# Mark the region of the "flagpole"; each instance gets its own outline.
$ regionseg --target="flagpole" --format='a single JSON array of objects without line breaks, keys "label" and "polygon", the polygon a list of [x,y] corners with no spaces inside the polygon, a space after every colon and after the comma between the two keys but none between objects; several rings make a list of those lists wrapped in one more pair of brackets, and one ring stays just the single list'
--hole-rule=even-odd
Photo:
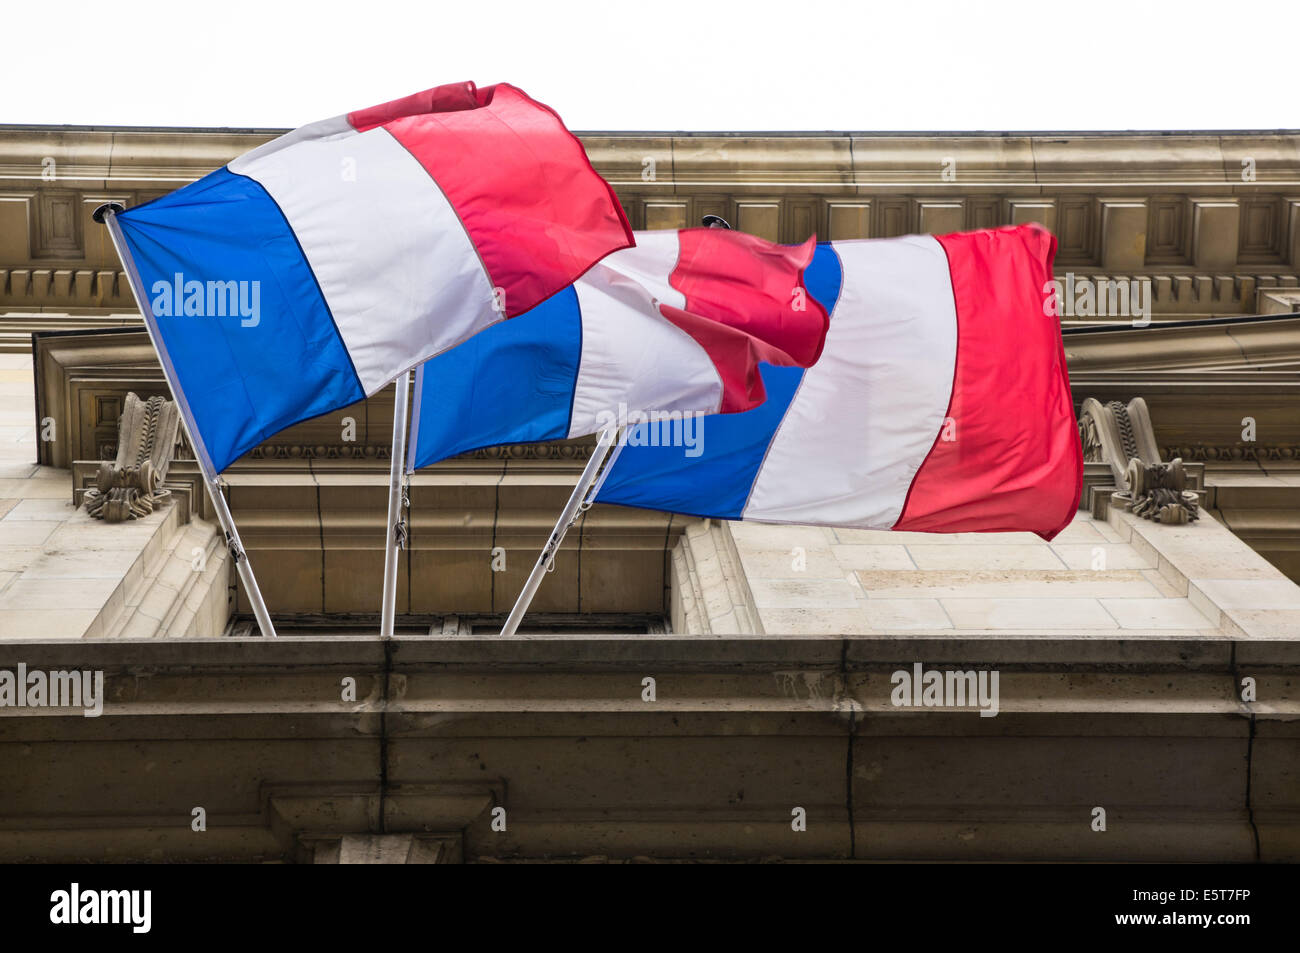
[{"label": "flagpole", "polygon": [[577,484],[574,489],[500,633],[501,636],[513,636],[516,631],[569,528],[575,523],[580,513],[590,507],[592,501],[586,497],[596,480],[602,462],[610,450],[617,428],[607,428],[601,432],[597,443]]},{"label": "flagpole", "polygon": [[624,447],[627,443],[629,428],[624,426],[620,431],[618,442],[610,453],[606,464],[599,477],[590,488],[583,503],[584,510],[590,507],[595,501],[605,481],[612,471]]},{"label": "flagpole", "polygon": [[94,210],[93,221],[106,225],[145,323],[150,339],[159,358],[165,380],[177,404],[187,436],[192,447],[229,550],[248,598],[262,635],[271,638],[276,637],[276,632],[227,502],[219,484],[216,472],[182,389],[178,385],[169,355],[162,345],[161,336],[137,267],[123,236],[116,215],[125,209],[120,203],[107,203]]},{"label": "flagpole", "polygon": [[387,532],[381,610],[381,638],[391,638],[394,632],[397,577],[400,550],[405,546],[406,526],[402,516],[402,494],[401,483],[404,472],[411,372],[407,370],[397,379],[396,386],[390,464],[390,477]]}]

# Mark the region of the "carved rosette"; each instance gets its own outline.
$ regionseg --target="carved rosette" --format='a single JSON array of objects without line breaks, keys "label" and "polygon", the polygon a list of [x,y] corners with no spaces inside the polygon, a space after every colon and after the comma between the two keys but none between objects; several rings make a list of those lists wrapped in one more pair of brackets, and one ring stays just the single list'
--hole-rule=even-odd
[{"label": "carved rosette", "polygon": [[118,452],[115,461],[101,464],[96,477],[96,486],[87,489],[84,498],[85,509],[90,516],[110,522],[121,522],[148,516],[171,494],[163,484],[175,451],[179,430],[179,413],[175,403],[158,396],[143,401],[132,391],[127,394],[122,415],[119,421]]}]

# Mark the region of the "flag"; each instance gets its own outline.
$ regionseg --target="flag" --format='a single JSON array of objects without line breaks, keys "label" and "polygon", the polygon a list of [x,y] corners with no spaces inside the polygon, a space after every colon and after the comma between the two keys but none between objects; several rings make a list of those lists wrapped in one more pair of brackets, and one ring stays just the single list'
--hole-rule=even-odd
[{"label": "flag", "polygon": [[496,326],[419,368],[408,459],[411,470],[456,454],[491,445],[561,439],[594,433],[640,415],[675,415],[680,430],[682,414],[736,413],[759,405],[766,395],[758,364],[809,366],[820,356],[828,325],[828,313],[804,286],[804,271],[813,256],[815,242],[785,247],[733,230],[699,228],[676,231],[637,232],[635,247],[611,254],[567,290],[520,318]]},{"label": "flag", "polygon": [[182,406],[213,472],[287,426],[367,397],[405,371],[499,321],[528,311],[569,285],[607,253],[632,245],[631,229],[611,187],[593,170],[581,144],[551,110],[512,86],[464,83],[434,88],[397,101],[304,126],[251,151],[189,186],[116,216],[149,298],[143,305]]},{"label": "flag", "polygon": [[834,242],[818,254],[836,265],[827,299],[832,317],[823,357],[811,369],[764,367],[768,401],[748,413],[705,419],[701,452],[689,457],[680,449],[629,442],[607,475],[596,501],[727,519],[931,532],[1032,531],[1049,540],[1069,523],[1081,497],[1082,457],[1051,281],[1056,239],[1037,225],[937,236]]}]

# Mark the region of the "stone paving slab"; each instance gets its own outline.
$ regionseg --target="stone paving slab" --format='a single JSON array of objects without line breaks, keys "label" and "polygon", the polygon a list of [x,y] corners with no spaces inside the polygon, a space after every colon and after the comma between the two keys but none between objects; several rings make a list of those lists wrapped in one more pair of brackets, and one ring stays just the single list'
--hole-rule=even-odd
[{"label": "stone paving slab", "polygon": [[50,500],[71,500],[71,471],[66,471],[66,480],[33,477],[28,479],[0,479],[0,498],[26,500],[43,499]]},{"label": "stone paving slab", "polygon": [[1022,573],[978,569],[949,572],[931,571],[910,573],[905,575],[886,572],[858,572],[857,576],[869,600],[905,598],[929,598],[933,599],[1034,597],[1039,598],[1159,598],[1165,594],[1139,571],[1106,571],[1102,572],[1066,571],[1030,575]]},{"label": "stone paving slab", "polygon": [[991,599],[973,598],[960,598],[939,600],[957,629],[1004,629],[1013,631],[1023,629],[1100,630],[1116,629],[1121,626],[1097,599],[1016,597]]},{"label": "stone paving slab", "polygon": [[1154,598],[1122,599],[1107,598],[1099,600],[1103,607],[1125,628],[1136,628],[1205,629],[1212,628],[1214,623],[1202,613],[1188,599]]},{"label": "stone paving slab", "polygon": [[1300,635],[1300,589],[1209,515],[1189,526],[1155,525],[1113,508],[1105,522],[1083,512],[1051,543],[1027,533],[949,535],[739,523],[727,523],[766,634],[897,634],[911,637],[948,632],[994,636],[1002,632],[1032,637],[1036,633],[1205,639],[1251,637],[1274,639]]},{"label": "stone paving slab", "polygon": [[60,499],[46,498],[30,498],[19,500],[6,512],[0,512],[0,516],[9,520],[62,521],[71,517],[76,512],[69,498],[65,497]]},{"label": "stone paving slab", "polygon": [[1047,545],[1003,544],[965,545],[928,542],[908,545],[908,551],[917,567],[923,570],[963,570],[973,568],[1040,570],[1058,570],[1067,568],[1064,561]]},{"label": "stone paving slab", "polygon": [[918,568],[905,546],[899,545],[864,544],[836,544],[830,548],[840,567],[852,570],[910,570]]},{"label": "stone paving slab", "polygon": [[1051,548],[1067,568],[1087,570],[1115,570],[1155,568],[1159,561],[1139,552],[1127,544],[1107,542],[1098,533],[1096,542],[1072,544],[1053,543]]},{"label": "stone paving slab", "polygon": [[24,549],[44,544],[63,523],[57,521],[11,520],[7,518],[0,519],[0,549],[19,548]]}]

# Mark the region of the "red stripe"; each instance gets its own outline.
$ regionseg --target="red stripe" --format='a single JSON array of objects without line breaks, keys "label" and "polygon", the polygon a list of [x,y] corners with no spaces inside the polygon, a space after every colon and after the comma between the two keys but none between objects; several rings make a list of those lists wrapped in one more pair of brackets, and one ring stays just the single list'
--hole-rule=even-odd
[{"label": "red stripe", "polygon": [[603,256],[635,244],[625,213],[612,188],[592,167],[583,147],[550,108],[533,100],[517,88],[502,83],[479,89],[469,82],[434,88],[387,104],[349,114],[349,121],[359,132],[381,125],[425,167],[454,208],[478,251],[493,286],[504,290],[504,312],[508,318],[524,313],[576,280]]},{"label": "red stripe", "polygon": [[461,111],[479,107],[478,90],[473,82],[465,82],[445,85],[422,91],[397,100],[349,113],[347,117],[349,123],[359,133],[399,118],[430,113]]},{"label": "red stripe", "polygon": [[947,417],[951,423],[950,440],[942,431],[915,477],[895,530],[942,532],[1032,531],[1050,540],[1072,520],[1079,502],[1082,480],[1082,457],[1059,322],[1045,301],[1050,295],[1056,239],[1039,225],[938,236],[948,258],[957,315],[957,347],[953,388]]},{"label": "red stripe", "polygon": [[697,228],[679,231],[680,255],[668,282],[685,296],[686,310],[660,304],[661,313],[696,340],[715,364],[724,388],[719,413],[746,411],[762,403],[766,395],[757,363],[809,367],[820,357],[829,325],[829,315],[803,285],[803,271],[812,260],[816,243],[815,236],[800,246],[781,246],[744,233],[722,229]]}]

